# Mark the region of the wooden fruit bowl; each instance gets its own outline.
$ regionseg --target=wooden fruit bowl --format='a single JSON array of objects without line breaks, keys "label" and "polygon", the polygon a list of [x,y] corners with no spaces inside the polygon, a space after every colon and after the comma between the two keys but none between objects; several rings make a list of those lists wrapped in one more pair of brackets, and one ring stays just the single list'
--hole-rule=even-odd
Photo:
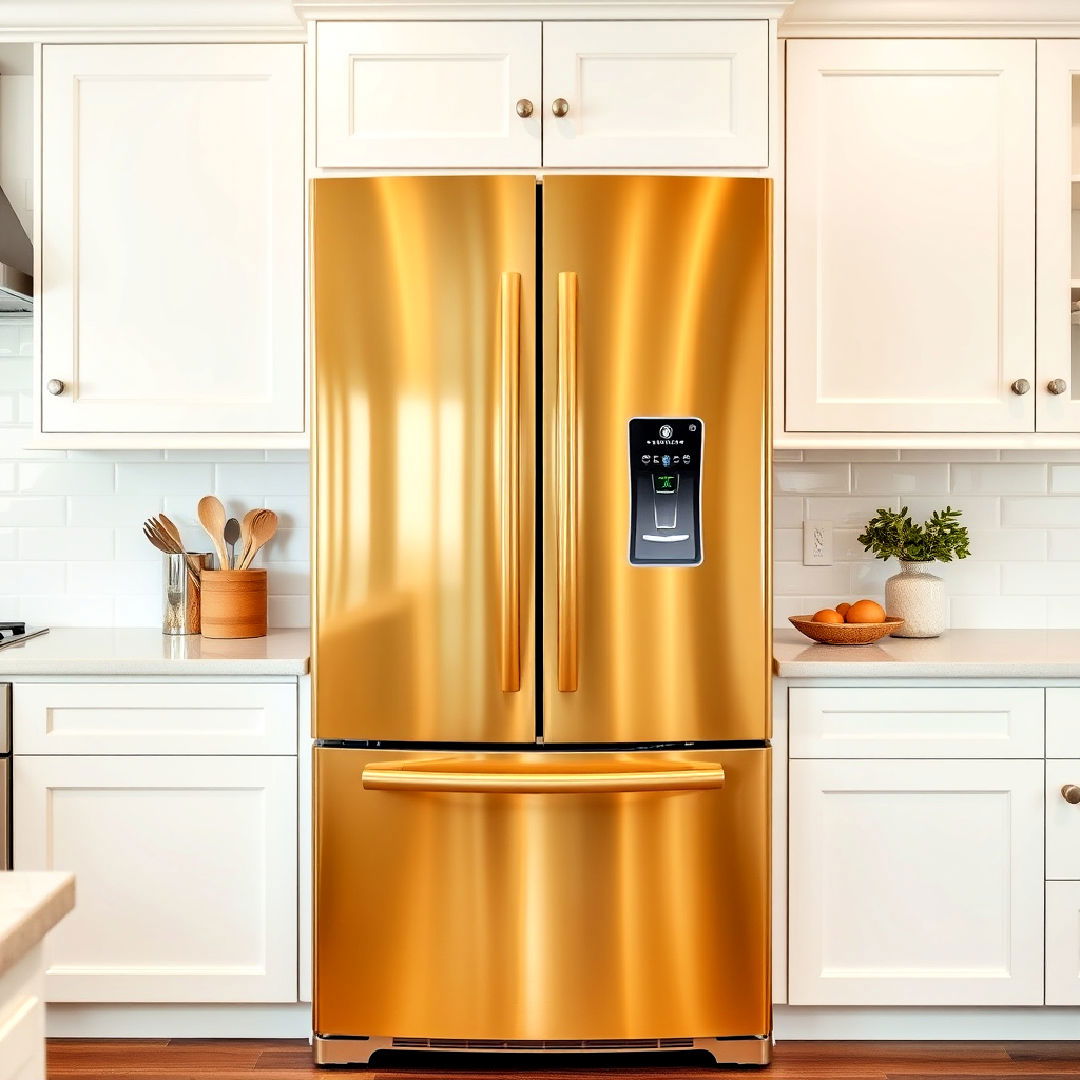
[{"label": "wooden fruit bowl", "polygon": [[788,619],[798,631],[811,639],[822,643],[838,645],[856,645],[869,644],[893,633],[904,625],[904,620],[887,616],[883,623],[815,623],[810,616],[792,616]]}]

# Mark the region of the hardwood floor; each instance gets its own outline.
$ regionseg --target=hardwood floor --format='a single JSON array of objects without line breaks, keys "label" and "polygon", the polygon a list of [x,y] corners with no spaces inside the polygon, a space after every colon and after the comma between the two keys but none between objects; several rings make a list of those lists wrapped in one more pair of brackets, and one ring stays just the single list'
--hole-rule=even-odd
[{"label": "hardwood floor", "polygon": [[315,1069],[307,1042],[254,1040],[150,1040],[124,1041],[50,1040],[48,1047],[48,1080],[77,1077],[86,1080],[287,1080],[317,1076],[325,1080],[347,1075],[365,1075],[375,1080],[589,1080],[621,1078],[628,1080],[699,1080],[703,1078],[755,1076],[763,1080],[984,1080],[989,1077],[1005,1077],[1017,1080],[1060,1080],[1080,1078],[1080,1042],[964,1043],[858,1042],[792,1042],[777,1044],[771,1069],[709,1068],[668,1058],[593,1058],[589,1067],[579,1058],[546,1058],[540,1063],[510,1057],[457,1055],[438,1059],[413,1055],[368,1070],[347,1068]]}]

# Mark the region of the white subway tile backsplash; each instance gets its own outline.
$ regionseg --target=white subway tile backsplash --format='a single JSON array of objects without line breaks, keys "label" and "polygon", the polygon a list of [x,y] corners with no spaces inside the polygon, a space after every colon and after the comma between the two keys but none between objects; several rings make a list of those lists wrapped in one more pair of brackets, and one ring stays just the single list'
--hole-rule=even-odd
[{"label": "white subway tile backsplash", "polygon": [[[306,562],[268,562],[264,564],[268,573],[268,590],[275,594],[285,596],[307,596],[310,591],[310,568]],[[261,551],[254,564],[260,565],[262,552]]]},{"label": "white subway tile backsplash", "polygon": [[286,596],[270,595],[268,603],[268,617],[270,625],[277,627],[307,627],[310,622],[310,602],[308,596]]},{"label": "white subway tile backsplash", "polygon": [[311,535],[309,529],[287,529],[279,528],[275,535],[264,550],[266,557],[268,561],[307,561],[310,557],[310,549]]},{"label": "white subway tile backsplash", "polygon": [[1080,595],[1080,562],[1006,564],[1003,569],[1002,592],[1006,594],[1025,595]]},{"label": "white subway tile backsplash", "polygon": [[63,593],[65,588],[65,577],[63,567],[50,562],[41,562],[18,560],[11,562],[0,562],[0,594],[40,593],[44,594]]},{"label": "white subway tile backsplash", "polygon": [[258,492],[265,496],[292,495],[305,495],[309,486],[309,469],[306,464],[282,462],[244,463],[216,465],[216,489],[224,491],[243,491]]},{"label": "white subway tile backsplash", "polygon": [[811,520],[831,520],[835,528],[848,527],[860,530],[876,513],[878,508],[900,509],[897,500],[883,497],[868,498],[863,496],[844,498],[814,497],[806,500],[807,504],[806,515]]},{"label": "white subway tile backsplash", "polygon": [[67,520],[69,524],[92,526],[122,526],[140,522],[162,510],[162,500],[156,496],[97,496],[70,495],[67,499]]},{"label": "white subway tile backsplash", "polygon": [[18,468],[18,490],[33,494],[59,494],[78,493],[83,495],[110,494],[115,490],[115,467],[112,463],[92,464],[86,462],[64,461],[21,463]]},{"label": "white subway tile backsplash", "polygon": [[18,555],[19,539],[20,530],[13,528],[6,528],[0,527],[0,559],[5,560],[15,559]]},{"label": "white subway tile backsplash", "polygon": [[[115,556],[114,531],[110,528],[65,526],[61,527],[24,528],[19,530],[19,557],[26,559],[63,561],[72,560],[111,560]],[[150,547],[140,533],[139,538],[143,546]]]},{"label": "white subway tile backsplash", "polygon": [[806,495],[817,494],[847,494],[850,489],[850,465],[843,463],[794,463],[774,465],[773,476],[773,489],[776,494]]},{"label": "white subway tile backsplash", "polygon": [[[884,453],[888,460],[867,460],[866,452],[804,451],[802,462],[778,464],[774,522],[774,624],[783,627],[789,614],[804,614],[864,595],[882,601],[885,580],[899,569],[896,562],[876,560],[859,545],[857,537],[879,507],[897,510],[904,506],[918,523],[948,504],[962,511],[961,521],[970,529],[972,558],[933,567],[945,581],[952,625],[959,627],[1026,627],[1080,625],[1080,465],[1080,451],[1021,452],[916,450]],[[802,567],[801,516],[833,522],[833,567]],[[812,487],[828,482],[819,470],[847,464],[851,471],[851,493],[825,493]],[[785,492],[790,475],[806,486],[793,495]]]},{"label": "white subway tile backsplash", "polygon": [[65,521],[65,498],[61,496],[28,496],[8,497],[0,496],[0,523],[6,526],[64,525]]},{"label": "white subway tile backsplash", "polygon": [[1040,629],[1046,625],[1047,611],[1046,598],[1041,596],[953,596],[950,601],[950,626],[959,629]]},{"label": "white subway tile backsplash", "polygon": [[896,464],[859,463],[852,466],[852,491],[861,495],[875,493],[887,494],[896,497],[922,493],[943,492],[948,491],[948,465],[900,462]]},{"label": "white subway tile backsplash", "polygon": [[1007,494],[1045,494],[1047,490],[1047,466],[1039,464],[1000,463],[987,464],[955,463],[951,467],[951,493],[958,494],[1002,495]]},{"label": "white subway tile backsplash", "polygon": [[116,625],[114,602],[112,596],[75,596],[65,593],[61,595],[36,595],[24,593],[20,598],[18,618],[34,624],[55,627],[110,627]]},{"label": "white subway tile backsplash", "polygon": [[1001,521],[1004,526],[1055,527],[1080,527],[1080,498],[1072,497],[1005,497],[1001,499]]},{"label": "white subway tile backsplash", "polygon": [[1080,493],[1080,465],[1060,464],[1054,464],[1049,467],[1050,479],[1050,491],[1054,494],[1073,494]]},{"label": "white subway tile backsplash", "polygon": [[118,494],[145,494],[161,496],[186,495],[195,503],[202,496],[214,490],[213,466],[209,464],[159,463],[121,463],[116,466],[116,490]]}]

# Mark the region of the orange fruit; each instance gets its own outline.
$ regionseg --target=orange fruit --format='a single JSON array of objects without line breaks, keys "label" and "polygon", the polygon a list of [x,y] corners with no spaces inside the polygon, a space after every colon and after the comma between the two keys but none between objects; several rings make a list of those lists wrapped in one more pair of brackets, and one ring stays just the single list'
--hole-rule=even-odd
[{"label": "orange fruit", "polygon": [[844,623],[844,617],[839,613],[832,609],[824,609],[815,613],[812,617],[812,621],[819,623]]},{"label": "orange fruit", "polygon": [[836,612],[842,616],[846,616],[847,613],[851,606],[851,604],[847,602],[843,602],[836,605],[835,608]]},{"label": "orange fruit", "polygon": [[880,623],[885,621],[885,611],[881,605],[869,599],[861,599],[850,606],[844,617],[847,623]]}]

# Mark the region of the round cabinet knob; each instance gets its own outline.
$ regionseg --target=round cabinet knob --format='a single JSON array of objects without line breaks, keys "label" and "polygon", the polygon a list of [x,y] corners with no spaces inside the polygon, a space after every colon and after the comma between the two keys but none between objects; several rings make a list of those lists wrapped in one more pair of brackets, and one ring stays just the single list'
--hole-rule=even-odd
[{"label": "round cabinet knob", "polygon": [[562,117],[566,116],[569,110],[569,105],[566,99],[560,97],[553,100],[551,108],[553,114],[557,117]]},{"label": "round cabinet knob", "polygon": [[1013,393],[1020,396],[1027,394],[1030,389],[1030,384],[1028,380],[1021,378],[1012,382],[1010,387]]},{"label": "round cabinet knob", "polygon": [[1080,786],[1073,784],[1066,784],[1061,789],[1061,795],[1066,802],[1073,805],[1080,804]]},{"label": "round cabinet knob", "polygon": [[50,379],[46,385],[46,389],[50,395],[57,396],[61,395],[65,388],[65,384],[62,380],[56,379]]},{"label": "round cabinet knob", "polygon": [[1063,394],[1067,388],[1067,384],[1065,380],[1058,378],[1050,381],[1047,385],[1047,389],[1051,394],[1058,395]]},{"label": "round cabinet knob", "polygon": [[528,99],[522,98],[517,101],[516,106],[516,112],[519,117],[524,118],[530,117],[534,111],[534,106],[532,101]]}]

